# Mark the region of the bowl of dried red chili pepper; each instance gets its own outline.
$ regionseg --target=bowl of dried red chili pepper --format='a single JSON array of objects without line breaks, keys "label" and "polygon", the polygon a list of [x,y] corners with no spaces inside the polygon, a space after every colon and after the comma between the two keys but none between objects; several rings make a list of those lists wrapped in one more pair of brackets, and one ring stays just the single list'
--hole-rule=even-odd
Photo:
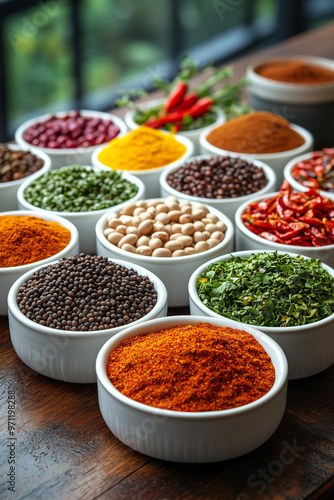
[{"label": "bowl of dried red chili pepper", "polygon": [[190,314],[201,314],[213,318],[222,317],[239,321],[245,325],[251,325],[268,335],[280,345],[287,357],[289,368],[289,379],[297,379],[307,377],[323,371],[334,363],[334,338],[333,334],[334,324],[334,270],[319,260],[287,252],[275,251],[248,250],[234,253],[210,260],[195,271],[189,280]]},{"label": "bowl of dried red chili pepper", "polygon": [[99,403],[102,415],[106,423],[115,436],[128,446],[144,454],[160,459],[179,462],[214,462],[233,458],[248,453],[264,443],[275,431],[280,423],[285,410],[287,383],[287,363],[285,355],[277,343],[256,329],[224,318],[209,318],[201,316],[176,316],[161,318],[131,326],[106,343],[99,352],[96,363]]},{"label": "bowl of dried red chili pepper", "polygon": [[236,238],[236,250],[278,250],[301,254],[321,260],[329,265],[334,267],[334,201],[321,195],[317,190],[313,189],[303,192],[294,192],[288,181],[284,181],[280,191],[256,198],[255,196],[251,203],[247,202],[241,205],[235,214]]},{"label": "bowl of dried red chili pepper", "polygon": [[284,178],[290,183],[292,187],[298,191],[306,191],[310,189],[317,189],[322,196],[326,196],[332,200],[334,200],[334,148],[324,148],[324,149],[303,155],[299,156],[288,162],[284,170]]}]

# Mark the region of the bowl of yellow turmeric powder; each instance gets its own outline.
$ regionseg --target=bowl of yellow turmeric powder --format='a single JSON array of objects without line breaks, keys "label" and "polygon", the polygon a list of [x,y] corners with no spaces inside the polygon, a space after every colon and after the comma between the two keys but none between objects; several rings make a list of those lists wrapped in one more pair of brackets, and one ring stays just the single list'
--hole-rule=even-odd
[{"label": "bowl of yellow turmeric powder", "polygon": [[123,171],[136,176],[145,184],[145,193],[147,197],[159,197],[160,193],[160,185],[159,181],[160,175],[165,167],[170,166],[179,166],[186,160],[193,155],[194,147],[192,142],[188,139],[178,134],[174,135],[170,133],[141,126],[119,138],[115,138],[108,146],[102,146],[96,149],[92,156],[92,164],[104,170],[110,169]]},{"label": "bowl of yellow turmeric powder", "polygon": [[270,438],[280,424],[285,409],[287,385],[287,362],[283,352],[276,342],[255,328],[224,318],[211,318],[200,316],[172,316],[143,322],[140,326],[132,325],[115,336],[104,345],[97,356],[96,365],[100,411],[111,432],[126,445],[148,456],[170,461],[194,463],[213,462],[235,458],[254,450]]},{"label": "bowl of yellow turmeric powder", "polygon": [[59,258],[75,255],[79,252],[78,231],[74,225],[66,219],[53,214],[42,214],[36,211],[22,210],[18,211],[0,212],[0,279],[1,283],[0,292],[0,315],[7,315],[7,295],[12,284],[23,274],[42,264],[46,264]]}]

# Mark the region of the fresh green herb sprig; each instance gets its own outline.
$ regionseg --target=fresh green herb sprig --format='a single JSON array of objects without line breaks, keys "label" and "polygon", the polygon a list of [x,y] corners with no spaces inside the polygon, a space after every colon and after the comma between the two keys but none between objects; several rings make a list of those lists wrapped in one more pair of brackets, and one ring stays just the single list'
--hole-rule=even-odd
[{"label": "fresh green herb sprig", "polygon": [[72,166],[63,167],[57,170],[50,171],[40,176],[24,190],[24,197],[26,201],[33,205],[46,210],[65,212],[78,212],[93,211],[105,209],[127,201],[137,194],[138,190],[138,186],[123,178],[122,174],[114,170],[106,171],[102,170],[98,171],[88,167],[76,165]]},{"label": "fresh green herb sprig", "polygon": [[287,327],[298,326],[316,322],[334,313],[334,278],[321,265],[320,259],[309,259],[298,256],[293,257],[286,254],[279,254],[275,252],[253,253],[249,258],[231,256],[227,261],[214,263],[208,266],[208,270],[197,278],[197,289],[199,297],[205,306],[222,316],[251,325],[271,327]]}]

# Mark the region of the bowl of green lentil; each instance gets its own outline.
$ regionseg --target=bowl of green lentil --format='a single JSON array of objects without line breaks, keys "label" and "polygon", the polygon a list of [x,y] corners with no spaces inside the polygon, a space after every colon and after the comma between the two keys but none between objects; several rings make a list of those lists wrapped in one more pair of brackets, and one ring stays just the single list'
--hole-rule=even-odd
[{"label": "bowl of green lentil", "polygon": [[112,171],[103,171],[95,167],[89,166],[73,165],[50,171],[31,180],[27,179],[20,187],[17,193],[19,208],[27,210],[39,210],[43,213],[55,213],[69,220],[78,228],[80,252],[95,253],[96,249],[95,242],[95,225],[99,218],[112,207],[122,208],[129,200],[134,201],[144,198],[145,190],[143,183],[137,178],[129,174]]},{"label": "bowl of green lentil", "polygon": [[29,177],[30,179],[48,171],[51,167],[51,160],[45,153],[37,151],[32,148],[24,148],[15,144],[0,144],[0,211],[18,210],[17,191],[21,184]]},{"label": "bowl of green lentil", "polygon": [[219,257],[207,262],[194,272],[189,281],[190,311],[192,315],[200,314],[213,318],[223,317],[239,321],[245,325],[250,325],[267,334],[281,346],[287,357],[289,368],[289,379],[299,379],[319,373],[334,363],[334,305],[333,301],[334,285],[334,269],[318,260],[306,256],[280,251],[247,250]]},{"label": "bowl of green lentil", "polygon": [[[100,350],[96,363],[100,411],[107,425],[115,436],[128,446],[146,455],[169,461],[199,463],[226,460],[248,453],[264,443],[275,431],[280,423],[285,410],[287,383],[287,361],[282,349],[270,338],[256,329],[225,318],[209,318],[201,316],[172,316],[144,322],[140,325],[133,325],[108,341]],[[245,372],[252,380],[252,384],[245,383]],[[130,371],[135,359],[136,372]],[[130,372],[126,373],[125,365],[129,366]],[[255,349],[250,355],[251,345]],[[252,393],[251,385],[257,393]]]},{"label": "bowl of green lentil", "polygon": [[148,270],[121,260],[113,260],[93,255],[81,254],[53,262],[49,265],[40,266],[24,274],[11,287],[8,297],[8,315],[10,336],[14,349],[21,360],[32,369],[41,374],[62,381],[77,383],[96,383],[95,363],[97,354],[105,342],[131,324],[167,315],[167,291],[161,280]]},{"label": "bowl of green lentil", "polygon": [[52,213],[42,214],[39,211],[21,211],[0,212],[0,315],[7,315],[7,296],[12,285],[20,276],[42,264],[47,264],[56,259],[78,254],[79,249],[78,232],[75,226],[69,221]]}]

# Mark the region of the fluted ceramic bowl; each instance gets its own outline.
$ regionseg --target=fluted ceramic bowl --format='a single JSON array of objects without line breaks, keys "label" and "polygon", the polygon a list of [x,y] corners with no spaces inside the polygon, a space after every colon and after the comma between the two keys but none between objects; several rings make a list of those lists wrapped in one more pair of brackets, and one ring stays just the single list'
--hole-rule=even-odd
[{"label": "fluted ceramic bowl", "polygon": [[[248,161],[252,161],[253,158],[259,160],[270,166],[275,172],[277,179],[277,185],[280,186],[284,180],[283,173],[284,167],[290,159],[313,150],[314,139],[312,134],[307,130],[302,127],[293,124],[289,124],[291,128],[304,138],[305,143],[297,148],[289,150],[275,153],[265,154],[250,154],[242,153],[243,158]],[[238,154],[237,152],[233,152],[216,147],[207,141],[207,137],[210,132],[201,133],[200,140],[201,153],[205,154],[224,155],[228,155],[231,153]]]},{"label": "fluted ceramic bowl", "polygon": [[[46,153],[51,159],[53,170],[63,166],[79,164],[88,165],[90,164],[92,153],[98,146],[81,147],[73,148],[59,148],[57,149],[35,146],[25,141],[23,137],[26,130],[37,123],[45,121],[51,116],[61,117],[67,115],[69,111],[63,111],[65,112],[50,113],[28,120],[18,127],[15,133],[15,141],[21,146],[27,148],[32,147],[37,150]],[[103,120],[111,120],[120,130],[117,137],[123,136],[128,129],[122,119],[110,113],[90,110],[80,110],[80,114],[85,117],[99,118]],[[105,146],[111,141],[109,141],[104,144]]]},{"label": "fluted ceramic bowl", "polygon": [[[160,196],[160,192],[159,177],[163,170],[168,166],[178,166],[180,165],[193,155],[194,147],[190,139],[184,137],[179,134],[175,134],[174,138],[186,146],[186,152],[176,161],[160,167],[143,170],[136,170],[132,169],[126,170],[122,170],[122,172],[134,175],[143,182],[145,189],[146,197],[151,198]],[[92,164],[101,169],[108,170],[113,167],[105,166],[99,159],[99,155],[102,150],[106,148],[106,144],[96,149],[92,155]]]},{"label": "fluted ceramic bowl", "polygon": [[[300,326],[286,327],[275,327],[253,326],[267,335],[280,345],[287,357],[289,370],[289,379],[298,379],[310,376],[323,371],[334,363],[334,313],[329,316],[314,323]],[[191,315],[201,315],[212,318],[228,318],[216,313],[203,304],[198,295],[196,285],[197,278],[203,273],[207,271],[209,265],[213,263],[225,261],[229,259],[233,256],[248,257],[252,254],[262,252],[262,250],[249,250],[241,252],[237,252],[212,259],[198,268],[192,275],[189,281],[189,291],[190,311]],[[321,265],[334,277],[334,270],[325,264]],[[296,256],[292,253],[278,251],[279,254],[287,253],[292,256]]]},{"label": "fluted ceramic bowl", "polygon": [[[306,161],[312,158],[313,152],[309,153],[299,156],[289,161],[286,165],[284,169],[284,177],[289,183],[293,188],[295,190],[304,192],[310,189],[302,184],[292,176],[292,170],[296,164],[302,161]],[[334,192],[331,192],[323,190],[319,190],[320,196],[327,197],[334,201]]]},{"label": "fluted ceramic bowl", "polygon": [[[99,352],[96,363],[99,405],[103,417],[107,425],[115,436],[128,446],[142,453],[159,459],[180,462],[213,462],[230,459],[247,453],[258,447],[271,437],[280,423],[285,409],[287,384],[287,364],[285,356],[280,347],[270,338],[256,329],[237,322],[221,318],[209,318],[201,316],[174,316],[145,322],[128,328],[107,342]],[[110,354],[125,339],[182,325],[192,325],[207,321],[215,325],[241,329],[253,335],[264,348],[270,357],[275,369],[275,381],[273,386],[264,396],[253,402],[239,407],[219,411],[197,412],[173,411],[149,406],[130,399],[118,391],[109,380],[106,368]]]},{"label": "fluted ceramic bowl", "polygon": [[[329,245],[308,247],[304,246],[291,245],[287,245],[270,241],[250,231],[244,224],[242,220],[242,214],[246,211],[249,202],[244,202],[238,209],[235,215],[235,245],[236,251],[253,250],[258,250],[273,251],[278,250],[284,252],[290,252],[296,254],[300,254],[320,260],[330,266],[334,268],[334,243]],[[257,203],[264,199],[269,199],[275,197],[279,192],[275,192],[259,197],[254,197],[251,201],[251,203]]]},{"label": "fluted ceramic bowl", "polygon": [[1,212],[0,216],[9,215],[32,216],[47,221],[57,222],[71,231],[71,239],[68,245],[64,249],[53,256],[29,264],[12,267],[4,267],[0,268],[0,315],[7,315],[7,296],[10,289],[14,282],[21,276],[29,271],[33,272],[38,267],[43,264],[47,265],[53,261],[62,258],[76,255],[79,251],[79,243],[78,232],[75,226],[70,221],[51,213],[43,214],[36,211],[31,211],[24,210],[20,211]]},{"label": "fluted ceramic bowl", "polygon": [[157,275],[164,283],[167,289],[169,306],[174,307],[184,306],[188,305],[188,290],[187,292],[188,281],[192,273],[199,265],[216,256],[232,252],[234,248],[234,229],[232,221],[219,211],[211,207],[207,207],[211,213],[215,215],[226,224],[227,228],[225,234],[225,238],[216,246],[200,253],[179,257],[156,257],[140,255],[126,251],[113,244],[104,236],[103,232],[107,225],[108,214],[119,211],[116,209],[112,209],[101,217],[96,225],[96,245],[98,254],[106,257],[117,258],[121,258],[135,264],[141,265]]},{"label": "fluted ceramic bowl", "polygon": [[51,161],[47,154],[40,151],[35,150],[33,147],[27,148],[22,147],[16,144],[8,144],[6,145],[10,150],[17,151],[28,151],[30,152],[43,161],[43,165],[40,170],[28,176],[24,177],[20,179],[7,182],[0,183],[0,211],[18,210],[17,192],[19,188],[27,179],[31,179],[36,177],[50,170],[51,166]]},{"label": "fluted ceramic bowl", "polygon": [[[231,198],[218,199],[194,196],[185,194],[175,189],[167,182],[167,178],[170,173],[178,169],[180,167],[168,167],[160,174],[160,193],[161,197],[174,196],[187,201],[203,203],[220,211],[225,215],[232,220],[234,220],[236,210],[242,202],[250,201],[255,196],[267,193],[275,189],[276,183],[276,175],[273,169],[261,161],[256,160],[252,160],[251,163],[262,168],[267,179],[267,184],[260,190],[248,195]],[[190,158],[188,162],[205,159],[209,159],[213,155],[201,155]],[[227,156],[244,159],[242,155],[230,154]]]},{"label": "fluted ceramic bowl", "polygon": [[[178,135],[182,136],[192,141],[194,148],[193,154],[198,155],[200,151],[199,137],[203,131],[208,131],[220,125],[225,122],[225,116],[221,109],[217,109],[212,110],[216,113],[216,120],[211,124],[207,126],[192,130],[184,131],[179,131]],[[140,126],[135,122],[134,118],[135,110],[129,110],[126,114],[124,118],[126,124],[129,130],[134,130]],[[157,106],[165,101],[165,99],[155,99],[141,104],[140,108],[144,110],[153,107]]]},{"label": "fluted ceramic bowl", "polygon": [[[96,383],[95,361],[100,348],[113,336],[125,329],[127,325],[99,331],[70,331],[53,329],[34,322],[26,317],[20,310],[17,304],[17,295],[21,284],[29,278],[35,270],[46,266],[41,266],[24,274],[11,287],[8,297],[8,313],[10,337],[14,348],[20,359],[33,370],[43,375],[59,380],[76,383]],[[157,302],[152,311],[142,318],[138,319],[135,323],[140,323],[145,320],[165,316],[167,312],[167,293],[164,285],[159,278],[149,271],[137,265],[133,265],[125,261],[112,259],[112,261],[125,267],[134,269],[140,275],[147,276],[154,286],[158,296]]]},{"label": "fluted ceramic bowl", "polygon": [[[25,190],[36,178],[34,179],[27,179],[20,187],[17,194],[19,208],[23,210],[32,210],[41,212],[41,214],[47,214],[52,213],[64,217],[75,225],[79,232],[79,242],[80,252],[88,253],[92,254],[96,252],[95,235],[95,225],[102,215],[106,213],[110,210],[109,208],[100,210],[82,212],[52,211],[46,210],[32,204],[27,201],[24,195]],[[137,185],[138,191],[133,198],[114,206],[120,211],[126,203],[138,200],[144,198],[145,192],[145,188],[141,180],[134,176],[126,173],[121,173],[123,177],[133,184]],[[100,170],[96,167],[92,167],[88,166],[85,168],[89,169]]]}]

